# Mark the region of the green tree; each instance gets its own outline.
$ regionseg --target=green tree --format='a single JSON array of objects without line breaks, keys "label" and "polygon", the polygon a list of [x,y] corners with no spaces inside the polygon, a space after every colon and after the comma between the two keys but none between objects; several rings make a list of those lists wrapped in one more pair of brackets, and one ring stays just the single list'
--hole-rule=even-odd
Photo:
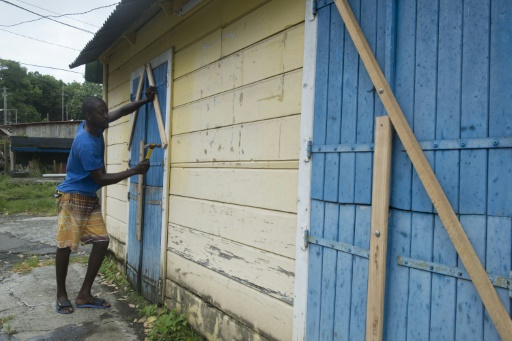
[{"label": "green tree", "polygon": [[69,113],[69,119],[79,120],[83,120],[83,117],[81,109],[84,98],[92,96],[98,97],[102,98],[102,85],[89,82],[80,83],[78,82],[73,82],[68,84],[65,88],[66,98],[66,103]]}]

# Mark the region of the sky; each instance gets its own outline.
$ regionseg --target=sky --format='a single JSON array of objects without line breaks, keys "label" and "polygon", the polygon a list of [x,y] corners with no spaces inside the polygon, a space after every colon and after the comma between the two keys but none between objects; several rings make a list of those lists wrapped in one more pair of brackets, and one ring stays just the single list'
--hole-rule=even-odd
[{"label": "sky", "polygon": [[[67,83],[75,81],[83,83],[85,68],[81,66],[70,70],[69,65],[77,58],[80,52],[94,36],[114,10],[119,0],[0,0],[0,58],[17,61],[30,72],[36,72],[53,76],[57,79]],[[41,16],[54,16],[85,12],[96,8],[100,8],[85,14],[47,18],[14,26],[10,26],[22,22],[41,18]],[[27,64],[43,66],[67,70],[65,71],[32,66]],[[48,19],[63,22],[58,23]],[[109,6],[105,8],[98,7]]]}]

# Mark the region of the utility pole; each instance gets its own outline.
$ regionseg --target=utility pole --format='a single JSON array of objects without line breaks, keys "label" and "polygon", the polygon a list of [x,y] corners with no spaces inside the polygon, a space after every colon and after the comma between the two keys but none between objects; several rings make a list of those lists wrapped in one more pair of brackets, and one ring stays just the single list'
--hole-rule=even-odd
[{"label": "utility pole", "polygon": [[62,119],[60,120],[64,121],[64,86],[62,86]]},{"label": "utility pole", "polygon": [[5,87],[3,88],[4,106],[4,125],[7,125],[7,88]]}]

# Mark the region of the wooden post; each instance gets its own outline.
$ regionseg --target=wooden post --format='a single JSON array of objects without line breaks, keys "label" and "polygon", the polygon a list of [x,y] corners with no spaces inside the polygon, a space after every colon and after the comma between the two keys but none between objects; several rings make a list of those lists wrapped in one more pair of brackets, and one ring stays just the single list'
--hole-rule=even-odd
[{"label": "wooden post", "polygon": [[485,306],[498,332],[503,340],[512,341],[512,320],[496,292],[487,274],[449,202],[423,152],[386,80],[349,5],[347,0],[334,0],[349,33],[383,104],[404,147],[442,222]]},{"label": "wooden post", "polygon": [[[139,173],[138,177],[138,181],[137,212],[136,236],[136,237],[139,242],[141,239],[142,221],[143,209],[143,195],[144,188],[143,190],[144,175]],[[144,142],[142,139],[140,142],[139,160],[142,161],[144,160]]]},{"label": "wooden post", "polygon": [[373,340],[378,341],[382,340],[384,313],[386,271],[389,203],[390,191],[391,163],[392,139],[392,129],[389,117],[385,116],[381,116],[376,118],[376,126],[372,194],[372,210],[371,225],[370,248],[367,303],[366,336],[367,341]]},{"label": "wooden post", "polygon": [[[166,148],[167,144],[167,140],[166,136],[165,129],[162,118],[162,114],[157,94],[156,93],[153,101],[159,132],[160,135],[162,148]],[[148,76],[149,85],[151,86],[155,86],[152,69],[150,64],[146,64],[146,72]]]}]

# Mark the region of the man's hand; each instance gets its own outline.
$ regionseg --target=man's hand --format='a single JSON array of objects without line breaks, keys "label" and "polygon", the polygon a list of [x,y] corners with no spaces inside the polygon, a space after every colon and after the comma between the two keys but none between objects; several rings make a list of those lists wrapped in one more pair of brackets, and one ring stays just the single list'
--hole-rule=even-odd
[{"label": "man's hand", "polygon": [[136,175],[137,174],[146,174],[150,167],[150,165],[149,161],[144,160],[144,161],[139,162],[133,169]]},{"label": "man's hand", "polygon": [[156,87],[152,86],[151,86],[146,89],[145,94],[146,98],[151,102],[153,101],[156,94],[157,94],[157,90]]}]

